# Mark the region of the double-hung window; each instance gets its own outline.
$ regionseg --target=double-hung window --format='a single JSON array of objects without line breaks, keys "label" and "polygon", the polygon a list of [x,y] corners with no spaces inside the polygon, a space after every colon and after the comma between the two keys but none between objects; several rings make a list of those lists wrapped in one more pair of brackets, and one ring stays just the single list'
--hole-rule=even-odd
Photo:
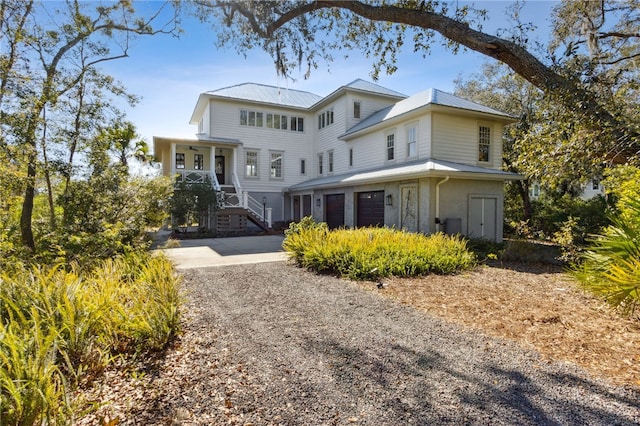
[{"label": "double-hung window", "polygon": [[283,153],[281,152],[270,152],[270,178],[283,178],[283,159],[282,161]]},{"label": "double-hung window", "polygon": [[328,151],[328,173],[333,173],[334,169],[334,152],[332,151]]},{"label": "double-hung window", "polygon": [[247,177],[258,177],[258,151],[245,151],[245,173]]},{"label": "double-hung window", "polygon": [[323,174],[323,155],[324,154],[320,153],[318,155],[318,174],[321,175]]},{"label": "double-hung window", "polygon": [[175,161],[175,165],[176,169],[185,169],[185,154],[183,153],[176,153]]},{"label": "double-hung window", "polygon": [[386,135],[386,157],[387,161],[390,161],[395,159],[395,133],[391,133]]},{"label": "double-hung window", "polygon": [[486,126],[479,126],[479,151],[478,160],[481,162],[489,162],[490,160],[491,135],[491,131],[490,127]]},{"label": "double-hung window", "polygon": [[415,126],[407,128],[407,157],[415,157],[417,154],[417,128]]},{"label": "double-hung window", "polygon": [[204,168],[204,158],[203,154],[194,154],[194,170],[203,170]]},{"label": "double-hung window", "polygon": [[353,104],[353,118],[359,119],[361,115],[361,103],[357,101],[356,100]]}]

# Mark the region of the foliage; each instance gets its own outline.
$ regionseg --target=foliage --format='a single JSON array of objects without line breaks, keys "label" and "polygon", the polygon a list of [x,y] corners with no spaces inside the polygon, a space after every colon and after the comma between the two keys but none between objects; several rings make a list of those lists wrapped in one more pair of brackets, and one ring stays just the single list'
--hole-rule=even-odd
[{"label": "foliage", "polygon": [[475,256],[467,250],[466,242],[457,237],[438,234],[427,236],[386,228],[367,228],[328,230],[326,223],[314,224],[310,218],[304,218],[300,224],[292,224],[286,234],[283,247],[299,265],[319,272],[339,274],[354,279],[371,279],[388,276],[415,276],[433,273],[449,274],[475,266]]},{"label": "foliage", "polygon": [[110,123],[115,104],[110,95],[132,99],[113,78],[97,71],[97,64],[128,56],[129,41],[137,36],[171,32],[170,24],[174,22],[175,16],[168,19],[167,23],[155,28],[162,15],[162,8],[149,16],[137,13],[131,2],[124,0],[114,2],[93,4],[77,1],[69,1],[59,5],[47,2],[0,0],[0,21],[5,49],[0,54],[0,150],[14,161],[17,169],[24,173],[19,224],[22,244],[35,253],[36,245],[32,224],[35,197],[40,190],[41,178],[46,182],[53,225],[54,213],[52,183],[56,178],[70,179],[80,152],[89,150],[84,144],[97,129],[95,123]]},{"label": "foliage", "polygon": [[613,219],[613,224],[609,227],[599,236],[594,239],[588,251],[583,254],[581,264],[575,267],[573,272],[576,277],[586,289],[601,297],[614,307],[626,314],[632,315],[640,304],[640,199],[633,199],[628,201],[625,207],[625,213],[630,220],[625,220],[619,216]]},{"label": "foliage", "polygon": [[218,194],[209,182],[201,183],[189,183],[182,181],[176,187],[169,201],[170,210],[174,226],[177,227],[181,226],[186,227],[194,223],[205,223],[204,219],[213,211],[216,211],[219,207],[219,199]]},{"label": "foliage", "polygon": [[505,64],[514,72],[544,93],[544,106],[536,112],[535,121],[557,124],[532,129],[522,147],[541,148],[549,172],[576,164],[578,171],[590,169],[597,173],[604,163],[616,160],[639,161],[640,129],[638,117],[638,69],[636,64],[640,48],[636,38],[640,25],[640,5],[639,0],[563,1],[554,9],[554,40],[548,49],[529,48],[528,41],[533,24],[521,21],[518,6],[513,11],[514,21],[510,28],[497,35],[483,33],[481,24],[488,14],[467,5],[436,0],[416,1],[382,1],[317,2],[298,0],[277,2],[231,1],[218,0],[213,2],[196,2],[198,16],[216,21],[219,43],[235,46],[242,53],[257,47],[271,54],[278,72],[286,76],[297,67],[306,67],[305,77],[323,60],[329,62],[337,50],[356,51],[374,60],[372,75],[375,79],[382,69],[391,74],[397,70],[396,60],[400,51],[408,45],[418,54],[428,55],[430,46],[440,35],[442,43],[455,53],[462,48],[473,50]]},{"label": "foliage", "polygon": [[633,207],[635,201],[640,199],[640,168],[629,166],[620,166],[615,168],[608,170],[602,183],[605,189],[607,196],[611,198],[619,215],[619,220],[635,228],[640,229],[640,216],[637,215]]},{"label": "foliage", "polygon": [[181,301],[179,285],[171,264],[165,257],[136,254],[105,261],[91,272],[82,272],[77,268],[48,267],[16,268],[0,274],[0,340],[0,414],[3,424],[41,424],[66,423],[72,418],[74,410],[81,409],[70,399],[71,391],[79,384],[92,380],[117,356],[126,354],[133,355],[153,352],[164,348],[178,332]]}]

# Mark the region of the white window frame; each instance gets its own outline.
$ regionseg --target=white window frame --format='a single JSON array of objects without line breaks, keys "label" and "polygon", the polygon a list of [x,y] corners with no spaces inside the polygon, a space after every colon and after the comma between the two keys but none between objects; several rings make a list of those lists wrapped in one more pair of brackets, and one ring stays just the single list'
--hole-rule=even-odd
[{"label": "white window frame", "polygon": [[390,131],[385,134],[385,158],[387,162],[395,161],[396,157],[395,130],[394,131]]},{"label": "white window frame", "polygon": [[[269,151],[269,173],[270,179],[280,180],[284,178],[284,151]],[[274,168],[274,160],[278,166]],[[279,175],[277,174],[279,169]]]},{"label": "white window frame", "polygon": [[[407,158],[414,158],[418,156],[417,147],[417,138],[418,128],[417,124],[413,124],[408,127],[406,131],[407,139]],[[413,149],[413,154],[412,152]]]},{"label": "white window frame", "polygon": [[349,149],[349,160],[348,158],[349,163],[349,167],[353,167],[354,163],[354,148],[352,147],[350,148]]},{"label": "white window frame", "polygon": [[[478,126],[478,162],[483,163],[490,163],[492,159],[491,152],[492,145],[491,142],[492,134],[492,130],[490,125],[480,123]],[[486,128],[487,134],[483,132]],[[485,158],[486,153],[486,160]]]},{"label": "white window frame", "polygon": [[327,153],[327,162],[328,160],[327,168],[328,170],[327,169],[328,174],[332,174],[334,171],[334,152],[333,150],[329,150]]},{"label": "white window frame", "polygon": [[307,175],[307,162],[306,158],[304,158],[300,160],[300,174],[304,176],[305,175]]},{"label": "white window frame", "polygon": [[[202,154],[194,154],[193,162],[194,166],[194,170],[204,170],[204,155]],[[199,159],[199,161],[196,160]]]},{"label": "white window frame", "polygon": [[354,101],[353,104],[353,118],[358,119],[360,119],[362,114],[361,103],[360,101]]},{"label": "white window frame", "polygon": [[[180,170],[184,170],[186,167],[186,157],[185,153],[177,153],[176,152],[174,162],[175,160],[175,168]],[[179,162],[178,160],[180,157],[181,161]]]},{"label": "white window frame", "polygon": [[[250,178],[259,178],[259,150],[251,149],[246,149],[245,152],[245,177]],[[255,154],[255,174],[253,174],[249,173],[249,154]]]},{"label": "white window frame", "polygon": [[319,153],[317,157],[318,176],[319,175],[323,175],[323,153]]}]

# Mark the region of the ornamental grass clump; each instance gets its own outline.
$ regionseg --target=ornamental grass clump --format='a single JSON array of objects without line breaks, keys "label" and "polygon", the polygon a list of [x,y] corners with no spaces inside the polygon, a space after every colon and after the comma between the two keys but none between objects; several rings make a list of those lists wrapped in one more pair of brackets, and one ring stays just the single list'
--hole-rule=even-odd
[{"label": "ornamental grass clump", "polygon": [[309,218],[305,218],[301,223],[292,225],[287,232],[283,247],[299,265],[319,272],[336,274],[359,280],[390,276],[416,276],[434,273],[441,274],[454,273],[474,266],[476,261],[474,254],[468,250],[465,241],[456,236],[450,236],[439,233],[427,236],[388,228],[373,228],[341,229],[329,231],[324,223],[316,224]]},{"label": "ornamental grass clump", "polygon": [[17,269],[0,274],[0,418],[2,424],[16,424],[20,425],[70,423],[79,407],[70,397],[73,389],[96,378],[110,362],[119,357],[133,357],[162,349],[178,333],[181,299],[178,280],[168,259],[141,253],[104,261],[91,272],[82,272],[76,268],[50,267],[35,267],[31,269]]}]

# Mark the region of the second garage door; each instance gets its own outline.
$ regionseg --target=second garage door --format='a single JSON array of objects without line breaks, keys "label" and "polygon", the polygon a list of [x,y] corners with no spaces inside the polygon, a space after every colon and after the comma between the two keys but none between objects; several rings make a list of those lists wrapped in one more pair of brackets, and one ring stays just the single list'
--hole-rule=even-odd
[{"label": "second garage door", "polygon": [[325,220],[329,228],[332,229],[344,226],[344,214],[345,198],[344,194],[329,194],[325,196]]},{"label": "second garage door", "polygon": [[373,191],[369,192],[362,192],[358,193],[357,216],[357,227],[374,226],[380,226],[384,225],[384,191]]}]

